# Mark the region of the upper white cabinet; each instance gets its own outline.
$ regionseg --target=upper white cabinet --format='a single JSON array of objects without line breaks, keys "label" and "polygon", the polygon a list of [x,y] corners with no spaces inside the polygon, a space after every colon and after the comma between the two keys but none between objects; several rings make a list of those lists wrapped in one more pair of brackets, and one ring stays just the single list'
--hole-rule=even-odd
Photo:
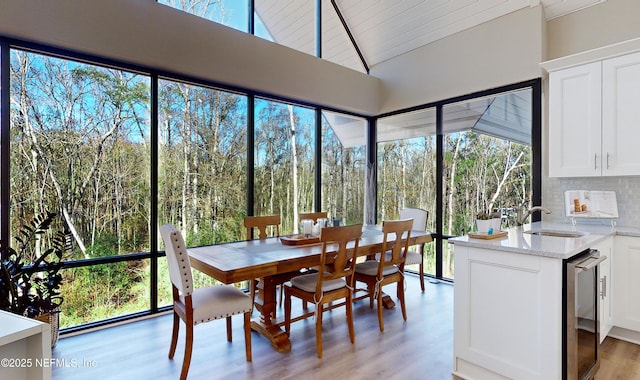
[{"label": "upper white cabinet", "polygon": [[617,176],[640,174],[640,150],[637,145],[640,133],[640,53],[635,53],[550,72],[549,79],[549,176],[554,177]]},{"label": "upper white cabinet", "polygon": [[550,72],[549,77],[549,176],[554,177],[587,176],[601,175],[601,167],[598,158],[601,153],[601,62]]},{"label": "upper white cabinet", "polygon": [[637,142],[640,137],[640,52],[603,61],[602,66],[602,73],[603,77],[602,86],[603,95],[602,100],[602,113],[603,175],[635,175],[640,174],[640,150]]}]

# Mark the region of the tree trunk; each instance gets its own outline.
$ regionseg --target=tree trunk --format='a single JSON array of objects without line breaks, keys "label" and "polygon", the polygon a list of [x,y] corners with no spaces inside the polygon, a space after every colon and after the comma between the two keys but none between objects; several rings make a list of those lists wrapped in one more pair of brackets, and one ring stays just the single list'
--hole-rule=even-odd
[{"label": "tree trunk", "polygon": [[406,177],[407,173],[406,152],[406,146],[403,140],[400,143],[400,151],[401,173],[401,196],[399,200],[399,205],[398,209],[406,208],[407,188]]},{"label": "tree trunk", "polygon": [[293,232],[294,234],[298,233],[298,204],[299,200],[298,191],[298,177],[297,173],[298,161],[296,145],[296,131],[294,114],[292,105],[288,105],[289,116],[290,126],[290,134],[291,152],[292,162],[293,198]]},{"label": "tree trunk", "polygon": [[[517,158],[511,164],[511,144],[509,144],[509,151],[506,157],[505,169],[503,174],[499,180],[497,186],[496,190],[490,200],[489,205],[489,210],[493,210],[493,206],[501,191],[504,185],[509,178],[511,172],[517,167],[520,160],[523,156],[525,154],[521,151]],[[497,176],[499,174],[493,173]]]},{"label": "tree trunk", "polygon": [[[346,218],[347,216],[347,211],[349,190],[354,191],[348,186],[349,180],[349,169],[351,162],[351,151],[347,148],[341,147],[342,154],[342,158],[341,177],[340,183],[342,190],[342,197],[341,212],[343,217]],[[345,219],[342,223],[346,225],[347,221]],[[335,214],[331,217],[338,217]]]},{"label": "tree trunk", "polygon": [[[447,234],[450,235],[452,234],[453,226],[453,198],[455,191],[455,177],[457,166],[457,161],[459,153],[460,144],[462,140],[462,133],[458,133],[458,136],[452,160],[450,174],[448,200],[448,219]],[[446,256],[444,261],[445,269],[450,273],[451,267],[451,251],[447,249],[446,252]]]}]

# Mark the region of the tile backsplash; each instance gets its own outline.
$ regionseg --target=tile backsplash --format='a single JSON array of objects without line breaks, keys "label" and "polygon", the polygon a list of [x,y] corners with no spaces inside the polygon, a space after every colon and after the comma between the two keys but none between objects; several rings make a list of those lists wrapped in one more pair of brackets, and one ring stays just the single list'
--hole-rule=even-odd
[{"label": "tile backsplash", "polygon": [[[606,190],[615,191],[618,205],[619,217],[615,222],[620,226],[640,228],[640,177],[610,177],[550,178],[546,177],[543,182],[542,205],[550,209],[552,213],[542,217],[543,221],[564,222],[568,221],[564,212],[564,192],[567,190]],[[609,224],[609,220],[587,220],[578,220],[578,223],[604,223]]]}]

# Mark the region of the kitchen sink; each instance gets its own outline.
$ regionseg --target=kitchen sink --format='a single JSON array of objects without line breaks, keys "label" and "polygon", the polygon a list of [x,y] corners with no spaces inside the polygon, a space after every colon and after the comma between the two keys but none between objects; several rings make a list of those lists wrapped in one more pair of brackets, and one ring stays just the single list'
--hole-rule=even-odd
[{"label": "kitchen sink", "polygon": [[527,230],[529,231],[524,231],[524,233],[541,236],[561,237],[566,238],[576,238],[581,237],[586,235],[588,233],[576,231],[547,230]]}]

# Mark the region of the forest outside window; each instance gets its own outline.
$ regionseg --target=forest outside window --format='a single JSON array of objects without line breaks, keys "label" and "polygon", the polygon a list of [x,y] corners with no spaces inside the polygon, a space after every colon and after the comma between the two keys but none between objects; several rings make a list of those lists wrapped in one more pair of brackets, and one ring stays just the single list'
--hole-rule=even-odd
[{"label": "forest outside window", "polygon": [[280,234],[298,233],[298,216],[300,212],[315,211],[314,199],[315,165],[315,113],[312,109],[264,99],[256,99],[255,105],[254,192],[254,216],[277,214],[281,216]]},{"label": "forest outside window", "polygon": [[[11,53],[11,146],[10,221],[11,235],[16,236],[22,224],[43,211],[58,212],[57,229],[65,231],[71,248],[64,260],[79,260],[149,251],[150,160],[149,135],[149,77],[132,73],[14,49]],[[82,309],[98,313],[79,318],[84,321],[119,314],[119,309],[133,310],[139,308],[138,299],[146,294],[133,294],[139,287],[133,284],[148,283],[147,272],[148,261],[131,261],[122,265],[106,266],[102,276],[92,283],[90,299],[102,308],[86,308],[86,298],[76,293],[75,285],[85,280],[85,271],[65,270],[62,293],[66,296],[62,308],[61,324],[64,328],[78,319]]]},{"label": "forest outside window", "polygon": [[[507,227],[514,207],[532,199],[532,178],[533,174],[531,141],[532,129],[532,90],[527,88],[518,91],[449,104],[443,106],[443,128],[444,146],[442,203],[443,207],[443,235],[458,236],[473,230],[476,214],[481,211],[498,209],[504,216],[503,228]],[[443,251],[443,277],[454,278],[454,266],[453,247],[446,244]]]},{"label": "forest outside window", "polygon": [[[378,220],[397,219],[401,208],[420,208],[426,210],[430,213],[428,220],[428,229],[435,232],[434,219],[436,207],[436,116],[435,107],[422,110],[378,119],[377,126],[378,192]],[[425,260],[424,269],[426,274],[435,275],[435,251],[432,243],[425,247]]]},{"label": "forest outside window", "polygon": [[[246,213],[247,125],[246,115],[247,97],[241,95],[206,87],[164,79],[160,79],[158,101],[158,146],[159,159],[158,174],[158,225],[169,223],[179,227],[188,247],[244,240],[245,232],[243,221]],[[158,262],[159,282],[158,303],[161,307],[172,303],[171,287],[166,259],[161,257]],[[195,270],[194,282],[197,287],[214,284],[212,278]]]},{"label": "forest outside window", "polygon": [[365,119],[354,117],[334,112],[322,111],[322,192],[322,210],[327,211],[330,218],[339,218],[343,225],[363,223],[364,217],[365,174],[366,162],[366,130],[367,124]]}]

